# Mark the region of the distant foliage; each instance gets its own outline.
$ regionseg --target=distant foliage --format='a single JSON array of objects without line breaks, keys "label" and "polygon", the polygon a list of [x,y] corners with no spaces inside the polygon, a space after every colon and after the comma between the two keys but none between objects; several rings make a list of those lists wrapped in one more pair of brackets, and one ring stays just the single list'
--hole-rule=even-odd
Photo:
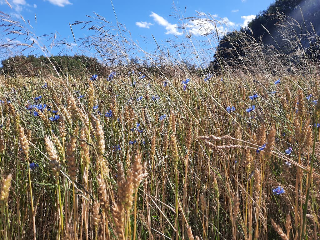
[{"label": "distant foliage", "polygon": [[[256,45],[261,45],[260,50],[263,50],[263,57],[276,56],[281,62],[281,64],[296,65],[302,65],[302,59],[315,60],[320,59],[319,50],[319,44],[318,34],[320,27],[320,13],[319,2],[310,0],[303,1],[299,0],[278,0],[266,10],[262,12],[254,19],[250,22],[247,28],[243,28],[239,31],[234,31],[227,34],[220,40],[217,50],[214,56],[215,60],[210,63],[210,68],[216,71],[221,70],[223,66],[233,67],[243,65],[246,58],[251,57],[248,53],[248,48],[256,49]],[[292,61],[288,62],[288,55]],[[284,62],[281,60],[283,55]],[[261,54],[258,51],[257,55]]]},{"label": "distant foliage", "polygon": [[2,73],[6,75],[12,76],[16,76],[20,75],[30,77],[38,76],[57,75],[71,75],[75,77],[83,76],[83,73],[92,74],[97,74],[100,76],[106,75],[106,68],[95,58],[84,56],[57,56],[47,57],[43,56],[37,57],[32,55],[28,56],[19,56],[11,57],[7,59],[2,61]]}]

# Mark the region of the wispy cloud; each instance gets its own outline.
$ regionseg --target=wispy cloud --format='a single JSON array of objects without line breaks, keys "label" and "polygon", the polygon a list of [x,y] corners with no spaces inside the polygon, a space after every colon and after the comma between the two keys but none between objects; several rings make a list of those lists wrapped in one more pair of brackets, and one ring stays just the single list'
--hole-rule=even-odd
[{"label": "wispy cloud", "polygon": [[235,9],[235,10],[230,11],[233,13],[239,12],[239,9]]},{"label": "wispy cloud", "polygon": [[241,0],[242,3],[243,1],[243,3],[247,1],[248,0]]},{"label": "wispy cloud", "polygon": [[148,28],[149,29],[151,25],[154,25],[152,23],[144,22],[136,22],[136,25],[141,28]]},{"label": "wispy cloud", "polygon": [[257,16],[255,15],[250,15],[246,16],[241,16],[242,19],[244,19],[244,21],[242,25],[240,25],[244,28],[247,27],[250,22]]},{"label": "wispy cloud", "polygon": [[[187,31],[189,33],[196,36],[204,36],[209,34],[213,32],[217,32],[220,35],[224,35],[229,31],[237,25],[231,21],[226,17],[218,20],[214,19],[213,20],[211,15],[211,18],[204,18],[194,19],[188,22],[184,27]],[[214,15],[215,18],[218,15]]]},{"label": "wispy cloud", "polygon": [[152,13],[150,16],[154,19],[154,21],[158,23],[159,25],[164,26],[167,31],[166,34],[182,35],[183,33],[178,31],[178,25],[176,24],[172,24],[170,23],[161,16],[153,12]]},{"label": "wispy cloud", "polygon": [[48,1],[54,5],[61,7],[63,7],[67,5],[69,5],[73,4],[68,1],[70,0],[46,0]]}]

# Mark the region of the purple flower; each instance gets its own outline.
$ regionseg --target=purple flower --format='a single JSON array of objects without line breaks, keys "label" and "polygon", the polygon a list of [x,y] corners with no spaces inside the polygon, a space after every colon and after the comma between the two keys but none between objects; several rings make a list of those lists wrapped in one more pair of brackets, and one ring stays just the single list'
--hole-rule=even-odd
[{"label": "purple flower", "polygon": [[160,116],[159,119],[161,121],[165,119],[166,117],[165,113],[164,115]]},{"label": "purple flower", "polygon": [[100,106],[97,105],[95,106],[93,106],[93,110],[99,109],[97,108]]},{"label": "purple flower", "polygon": [[49,120],[52,121],[57,121],[60,117],[60,115],[56,115],[53,117],[49,117]]},{"label": "purple flower", "polygon": [[255,110],[255,105],[254,105],[251,107],[246,109],[246,112],[250,112],[254,110]]},{"label": "purple flower", "polygon": [[38,101],[42,98],[41,94],[40,96],[34,98],[34,101]]},{"label": "purple flower", "polygon": [[31,162],[29,166],[31,170],[33,170],[37,168],[38,166],[39,168],[39,165],[35,163],[32,162],[32,164]]},{"label": "purple flower", "polygon": [[258,153],[263,150],[265,149],[266,145],[267,144],[264,144],[255,151]]},{"label": "purple flower", "polygon": [[166,81],[163,82],[165,88],[166,87],[168,86],[168,82]]},{"label": "purple flower", "polygon": [[129,144],[132,145],[136,143],[138,141],[135,140],[133,141],[129,141]]},{"label": "purple flower", "polygon": [[277,187],[272,190],[275,195],[280,195],[286,192],[285,191],[281,186],[279,186]]},{"label": "purple flower", "polygon": [[309,100],[310,100],[312,96],[312,94],[311,94],[306,97],[308,101]]},{"label": "purple flower", "polygon": [[292,151],[292,148],[290,146],[289,148],[285,150],[285,153],[288,155],[290,155]]},{"label": "purple flower", "polygon": [[137,101],[141,101],[143,98],[141,95],[137,100]]},{"label": "purple flower", "polygon": [[104,115],[107,117],[112,117],[113,115],[113,114],[112,110],[110,110]]},{"label": "purple flower", "polygon": [[96,75],[92,75],[90,78],[91,81],[94,81],[98,79],[98,75],[94,74]]},{"label": "purple flower", "polygon": [[231,108],[229,105],[226,109],[227,112],[230,113],[234,111],[235,111],[235,107],[233,105]]},{"label": "purple flower", "polygon": [[38,112],[36,111],[34,111],[33,114],[35,116],[39,116]]},{"label": "purple flower", "polygon": [[83,96],[85,95],[81,95],[77,97],[80,99],[85,97]]},{"label": "purple flower", "polygon": [[248,97],[252,100],[254,100],[258,98],[260,96],[258,94],[254,94],[254,95]]},{"label": "purple flower", "polygon": [[185,85],[187,85],[190,81],[190,79],[185,79],[187,80],[181,82]]},{"label": "purple flower", "polygon": [[278,79],[278,80],[273,83],[275,84],[279,84],[280,83],[280,79]]}]

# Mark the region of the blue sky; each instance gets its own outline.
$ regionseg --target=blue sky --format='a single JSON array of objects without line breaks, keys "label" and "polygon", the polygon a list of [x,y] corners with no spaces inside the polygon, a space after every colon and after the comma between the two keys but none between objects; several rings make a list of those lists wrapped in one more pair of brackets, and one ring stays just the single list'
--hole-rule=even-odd
[{"label": "blue sky", "polygon": [[[95,34],[87,29],[81,29],[82,25],[72,25],[75,41],[72,35],[69,24],[78,21],[86,21],[91,20],[86,15],[93,16],[96,12],[110,22],[104,28],[109,28],[111,33],[118,35],[124,34],[128,39],[138,44],[140,50],[153,51],[159,46],[165,48],[168,39],[178,45],[183,42],[192,45],[196,45],[195,49],[201,51],[203,45],[209,42],[214,49],[218,40],[214,35],[218,32],[220,36],[231,30],[243,27],[261,11],[265,10],[275,0],[186,0],[182,1],[162,0],[138,0],[132,1],[114,0],[113,4],[116,15],[114,13],[111,1],[97,0],[93,1],[77,0],[0,0],[0,11],[11,15],[13,19],[21,21],[21,15],[26,21],[25,26],[33,33],[31,39],[41,46],[46,45],[49,50],[49,54],[59,54],[61,49],[48,47],[53,40],[46,41],[42,34],[51,34],[55,40],[62,39],[69,43],[68,51],[72,53],[79,53],[81,43],[80,39]],[[0,35],[3,42],[12,40],[13,35]],[[119,33],[118,26],[123,29],[125,33]],[[23,42],[20,38],[13,40]],[[88,50],[92,54],[94,49]],[[32,45],[37,48],[36,44]]]}]

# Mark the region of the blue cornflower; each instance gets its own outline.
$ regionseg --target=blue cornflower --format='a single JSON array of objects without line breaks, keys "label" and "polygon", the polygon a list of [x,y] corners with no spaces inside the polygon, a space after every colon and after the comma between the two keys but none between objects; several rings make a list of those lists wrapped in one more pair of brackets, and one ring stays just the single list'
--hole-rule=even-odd
[{"label": "blue cornflower", "polygon": [[187,80],[181,82],[185,85],[187,85],[190,81],[190,79],[185,79]]},{"label": "blue cornflower", "polygon": [[142,125],[140,123],[136,123],[136,127],[138,128]]},{"label": "blue cornflower", "polygon": [[258,153],[263,150],[265,149],[266,145],[267,144],[264,144],[255,151]]},{"label": "blue cornflower", "polygon": [[53,117],[49,117],[49,120],[52,121],[57,121],[60,117],[60,115],[56,115]]},{"label": "blue cornflower", "polygon": [[81,95],[77,97],[80,99],[85,97],[83,96],[85,95]]},{"label": "blue cornflower", "polygon": [[44,88],[42,89],[47,88],[47,83],[46,83],[40,88]]},{"label": "blue cornflower", "polygon": [[285,150],[285,153],[288,155],[290,155],[292,151],[292,148],[290,146],[289,148]]},{"label": "blue cornflower", "polygon": [[206,77],[205,79],[204,77],[204,81],[208,81],[213,75],[212,74],[208,74]]},{"label": "blue cornflower", "polygon": [[28,104],[26,106],[27,110],[32,110],[34,107],[34,105]]},{"label": "blue cornflower", "polygon": [[114,149],[114,151],[120,151],[121,149],[120,145],[119,144],[113,147]]},{"label": "blue cornflower", "polygon": [[99,109],[97,108],[100,106],[97,105],[95,106],[93,106],[93,110]]},{"label": "blue cornflower", "polygon": [[166,81],[163,82],[165,88],[166,87],[168,86],[168,82]]},{"label": "blue cornflower", "polygon": [[96,75],[92,75],[90,78],[90,80],[94,81],[98,79],[98,75],[94,74]]},{"label": "blue cornflower", "polygon": [[141,101],[143,98],[141,95],[137,100],[137,101]]},{"label": "blue cornflower", "polygon": [[165,119],[166,117],[165,113],[164,115],[160,116],[159,119],[161,121]]},{"label": "blue cornflower", "polygon": [[107,117],[112,117],[113,115],[113,114],[112,110],[110,110],[104,115]]},{"label": "blue cornflower", "polygon": [[311,94],[306,97],[308,101],[309,100],[310,100],[312,96],[312,94]]},{"label": "blue cornflower", "polygon": [[251,107],[246,109],[246,112],[250,112],[254,110],[255,110],[255,105],[254,105]]},{"label": "blue cornflower", "polygon": [[33,114],[35,116],[39,116],[38,112],[36,111],[34,111]]},{"label": "blue cornflower", "polygon": [[157,94],[156,96],[152,96],[152,100],[155,101],[159,99],[160,98]]},{"label": "blue cornflower", "polygon": [[292,162],[286,161],[285,164],[290,167],[291,167],[292,164],[290,163]]},{"label": "blue cornflower", "polygon": [[320,127],[320,123],[318,123],[313,125],[318,128]]},{"label": "blue cornflower", "polygon": [[186,91],[187,87],[187,85],[183,85],[183,91]]},{"label": "blue cornflower", "polygon": [[51,112],[54,114],[55,114],[59,111],[57,110],[52,110]]},{"label": "blue cornflower", "polygon": [[133,141],[129,141],[129,144],[132,145],[136,143],[138,141],[135,140]]},{"label": "blue cornflower", "polygon": [[235,107],[233,105],[231,108],[229,105],[226,109],[227,112],[230,113],[234,111],[235,111]]},{"label": "blue cornflower", "polygon": [[312,101],[314,105],[317,105],[318,101],[319,100],[314,100]]},{"label": "blue cornflower", "polygon": [[138,78],[141,79],[145,78],[145,75],[143,75]]},{"label": "blue cornflower", "polygon": [[29,166],[31,170],[33,170],[37,168],[38,166],[39,168],[39,165],[35,163],[32,162],[32,164],[31,162]]},{"label": "blue cornflower", "polygon": [[286,192],[285,191],[281,186],[279,186],[277,187],[272,190],[275,195],[280,195]]},{"label": "blue cornflower", "polygon": [[48,105],[44,104],[37,104],[39,105],[35,105],[33,106],[39,110],[43,111],[46,107]]},{"label": "blue cornflower", "polygon": [[254,95],[248,97],[252,100],[256,99],[260,96],[258,94],[254,94]]},{"label": "blue cornflower", "polygon": [[278,80],[273,83],[275,84],[279,84],[280,83],[280,79],[278,79]]},{"label": "blue cornflower", "polygon": [[114,71],[110,73],[107,79],[107,81],[112,81],[116,74],[116,72]]},{"label": "blue cornflower", "polygon": [[42,98],[41,94],[40,96],[34,98],[34,101],[38,101]]},{"label": "blue cornflower", "polygon": [[269,94],[275,94],[276,92],[277,91],[273,91]]}]

